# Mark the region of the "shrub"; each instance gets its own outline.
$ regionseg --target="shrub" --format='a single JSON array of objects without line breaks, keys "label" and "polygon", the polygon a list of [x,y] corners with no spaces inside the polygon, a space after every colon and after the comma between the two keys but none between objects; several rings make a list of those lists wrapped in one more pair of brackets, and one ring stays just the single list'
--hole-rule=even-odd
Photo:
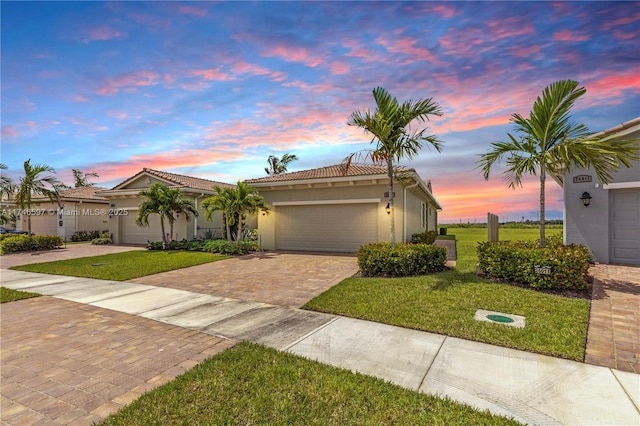
[{"label": "shrub", "polygon": [[424,244],[397,244],[395,249],[387,242],[367,244],[361,247],[357,254],[360,271],[363,276],[391,276],[395,277],[404,276],[418,275],[442,271],[445,267],[447,250],[443,247]]},{"label": "shrub", "polygon": [[[565,246],[557,239],[548,239],[545,248],[540,248],[538,241],[498,242],[483,242],[478,244],[477,250],[479,262],[478,266],[480,273],[492,278],[524,284],[536,289],[552,289],[563,290],[568,289],[583,290],[589,288],[588,271],[591,256],[586,246],[582,245],[571,245]],[[542,266],[549,266],[550,270],[541,271]]]},{"label": "shrub", "polygon": [[430,245],[433,244],[437,237],[437,231],[428,231],[426,232],[413,234],[410,241],[413,244],[426,244]]},{"label": "shrub", "polygon": [[259,251],[261,250],[256,241],[241,241],[240,244],[234,243],[229,243],[225,240],[209,240],[204,243],[204,251],[215,253],[234,255],[243,255],[253,251]]},{"label": "shrub", "polygon": [[13,253],[13,252],[39,250],[47,250],[54,249],[63,245],[64,241],[59,235],[36,235],[30,236],[22,234],[17,235],[13,234],[9,235],[5,236],[0,241],[0,254]]},{"label": "shrub", "polygon": [[87,231],[81,230],[83,231],[78,231],[73,234],[70,238],[72,242],[92,241],[98,238],[102,238],[101,234],[106,233],[108,238],[109,231],[107,230],[100,231],[96,230],[91,231]]}]

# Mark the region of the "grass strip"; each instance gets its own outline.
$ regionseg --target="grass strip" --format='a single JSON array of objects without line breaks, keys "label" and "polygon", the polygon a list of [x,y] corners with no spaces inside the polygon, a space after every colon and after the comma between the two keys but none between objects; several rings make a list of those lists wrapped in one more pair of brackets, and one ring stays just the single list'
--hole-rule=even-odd
[{"label": "grass strip", "polygon": [[31,298],[41,296],[37,293],[27,292],[16,290],[11,289],[4,287],[0,287],[0,303],[5,303]]},{"label": "grass strip", "polygon": [[131,251],[118,253],[49,262],[18,266],[9,268],[22,271],[101,279],[118,281],[122,281],[154,274],[226,259],[228,256],[217,255],[201,252],[173,251]]},{"label": "grass strip", "polygon": [[432,424],[515,425],[517,422],[463,405],[450,400],[411,391],[385,381],[318,363],[304,358],[251,343],[242,343],[205,361],[174,380],[143,395],[128,406],[103,421],[101,425],[163,425],[186,424],[299,425],[391,425]]}]

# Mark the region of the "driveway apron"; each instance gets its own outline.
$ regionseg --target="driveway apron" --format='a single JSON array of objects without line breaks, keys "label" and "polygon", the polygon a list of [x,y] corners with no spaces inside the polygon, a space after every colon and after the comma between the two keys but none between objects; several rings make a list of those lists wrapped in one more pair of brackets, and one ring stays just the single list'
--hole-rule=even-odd
[{"label": "driveway apron", "polygon": [[300,307],[310,300],[358,271],[357,258],[351,255],[287,252],[263,252],[225,260],[129,280],[134,283],[173,288],[199,293],[289,307]]}]

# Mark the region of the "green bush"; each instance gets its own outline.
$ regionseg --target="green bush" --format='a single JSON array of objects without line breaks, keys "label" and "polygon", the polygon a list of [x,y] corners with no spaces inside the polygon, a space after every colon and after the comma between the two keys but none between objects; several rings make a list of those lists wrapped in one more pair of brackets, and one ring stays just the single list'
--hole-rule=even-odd
[{"label": "green bush", "polygon": [[477,250],[479,262],[478,266],[480,273],[492,278],[524,284],[536,289],[570,289],[581,290],[589,288],[588,271],[591,256],[586,246],[582,245],[573,245],[565,246],[557,239],[548,239],[545,248],[540,248],[538,241],[496,242],[482,242],[478,244]]},{"label": "green bush", "polygon": [[45,250],[54,249],[63,245],[64,241],[59,235],[36,235],[30,236],[22,234],[16,235],[10,234],[6,234],[0,241],[0,254],[12,253],[22,251]]},{"label": "green bush", "polygon": [[357,254],[360,271],[363,276],[391,276],[396,277],[426,274],[445,270],[447,248],[424,244],[397,244],[395,249],[387,242],[367,244],[361,247]]},{"label": "green bush", "polygon": [[235,242],[229,243],[225,240],[209,240],[204,243],[204,251],[215,253],[233,255],[243,255],[255,251],[259,251],[261,250],[257,242],[253,241],[241,241],[239,245]]},{"label": "green bush", "polygon": [[437,237],[437,231],[428,231],[426,232],[413,234],[410,241],[413,244],[426,244],[430,245],[433,244]]},{"label": "green bush", "polygon": [[100,235],[106,233],[108,238],[109,230],[98,231],[100,230],[86,231],[78,231],[73,234],[70,238],[72,242],[91,241],[103,237]]},{"label": "green bush", "polygon": [[148,243],[147,248],[150,250],[175,250],[198,251],[205,251],[204,246],[205,242],[200,240],[188,240],[185,239],[181,240],[174,240],[168,243],[163,243],[162,241],[152,242]]}]

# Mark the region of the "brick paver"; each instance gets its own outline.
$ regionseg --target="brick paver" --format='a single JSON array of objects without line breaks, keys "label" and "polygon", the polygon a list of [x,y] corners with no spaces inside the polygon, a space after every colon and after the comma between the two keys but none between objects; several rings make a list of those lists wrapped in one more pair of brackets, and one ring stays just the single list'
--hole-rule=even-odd
[{"label": "brick paver", "polygon": [[129,282],[187,290],[194,292],[290,307],[300,307],[309,300],[335,285],[345,278],[353,275],[358,271],[357,258],[353,255],[280,252],[264,252],[249,255],[134,279]]},{"label": "brick paver", "polygon": [[14,266],[70,259],[88,256],[94,256],[136,250],[146,250],[146,248],[141,246],[102,245],[82,244],[70,244],[58,249],[32,252],[20,252],[7,254],[0,256],[0,268],[8,269]]},{"label": "brick paver", "polygon": [[58,424],[90,425],[131,402],[145,392],[171,380],[205,359],[235,345],[233,341],[135,316],[63,300],[44,296],[36,298],[2,304],[2,332],[0,338],[0,356],[1,392],[0,403],[1,423],[9,425],[41,425]]},{"label": "brick paver", "polygon": [[625,371],[640,373],[640,267],[598,264],[590,269],[590,274],[594,277],[593,290],[593,297],[591,307],[585,362],[592,364],[615,368]]}]

